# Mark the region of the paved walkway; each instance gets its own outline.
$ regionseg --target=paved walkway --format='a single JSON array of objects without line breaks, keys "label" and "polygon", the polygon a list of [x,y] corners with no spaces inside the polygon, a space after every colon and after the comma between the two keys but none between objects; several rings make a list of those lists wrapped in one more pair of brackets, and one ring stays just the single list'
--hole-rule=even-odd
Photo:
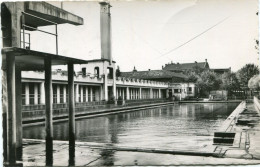
[{"label": "paved walkway", "polygon": [[243,113],[245,114],[240,114],[239,119],[243,121],[245,123],[237,124],[233,124],[229,126],[231,126],[231,130],[229,131],[233,131],[236,132],[236,135],[233,146],[217,146],[215,152],[219,153],[220,157],[236,158],[251,159],[260,160],[260,117],[259,113],[255,108],[253,103],[247,103],[246,106],[247,110]]},{"label": "paved walkway", "polygon": [[[199,156],[175,155],[170,154],[148,153],[141,152],[119,151],[112,150],[106,149],[101,149],[100,144],[88,143],[83,143],[77,142],[75,156],[76,154],[75,162],[75,166],[90,166],[123,165],[123,166],[128,165],[167,165],[233,165],[260,164],[260,160],[228,158],[222,158]],[[44,141],[29,140],[25,140],[24,143],[25,144],[24,148],[23,165],[26,166],[45,166],[45,145]],[[68,142],[54,141],[54,159],[53,166],[68,166]],[[102,145],[105,147],[106,145]]]}]

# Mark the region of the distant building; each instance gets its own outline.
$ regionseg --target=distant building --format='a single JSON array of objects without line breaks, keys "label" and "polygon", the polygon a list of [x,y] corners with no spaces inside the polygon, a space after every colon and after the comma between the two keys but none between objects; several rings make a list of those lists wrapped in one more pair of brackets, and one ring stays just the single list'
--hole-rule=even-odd
[{"label": "distant building", "polygon": [[181,63],[183,64],[177,63],[173,63],[165,64],[165,67],[162,67],[163,70],[170,71],[174,72],[181,73],[199,68],[203,70],[207,70],[210,69],[206,58],[205,61],[206,62],[196,62],[196,61],[193,63]]},{"label": "distant building", "polygon": [[187,76],[183,74],[179,73],[171,72],[172,71],[159,70],[155,70],[141,71],[137,71],[134,67],[134,70],[130,72],[121,72],[121,77],[133,78],[149,80],[155,81],[166,82],[185,82],[185,81],[187,78]]},{"label": "distant building", "polygon": [[224,68],[216,69],[212,69],[210,70],[217,74],[220,75],[224,74],[225,73],[231,72],[231,67],[229,68]]}]

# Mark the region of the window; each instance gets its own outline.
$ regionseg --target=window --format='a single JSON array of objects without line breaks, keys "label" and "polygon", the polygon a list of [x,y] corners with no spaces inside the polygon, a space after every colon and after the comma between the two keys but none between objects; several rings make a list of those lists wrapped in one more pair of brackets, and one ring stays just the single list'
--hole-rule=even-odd
[{"label": "window", "polygon": [[29,83],[29,104],[34,104],[34,83]]},{"label": "window", "polygon": [[60,103],[64,103],[64,85],[60,85]]},{"label": "window", "polygon": [[22,105],[25,105],[25,83],[22,83]]},{"label": "window", "polygon": [[86,68],[84,68],[86,67],[82,68],[82,75],[86,75]]},{"label": "window", "polygon": [[192,91],[192,87],[189,87],[188,90],[189,91],[191,92]]},{"label": "window", "polygon": [[174,89],[174,93],[179,93],[179,89]]},{"label": "window", "polygon": [[94,70],[94,74],[99,78],[100,73],[99,72],[99,67],[95,67]]},{"label": "window", "polygon": [[53,103],[56,104],[57,102],[57,85],[55,84],[53,84]]}]

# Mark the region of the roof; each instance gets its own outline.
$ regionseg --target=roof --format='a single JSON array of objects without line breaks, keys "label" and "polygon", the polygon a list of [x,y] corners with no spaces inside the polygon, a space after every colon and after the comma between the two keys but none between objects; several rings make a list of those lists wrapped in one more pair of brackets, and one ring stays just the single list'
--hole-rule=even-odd
[{"label": "roof", "polygon": [[207,62],[196,62],[192,63],[185,63],[181,64],[177,63],[166,64],[164,68],[162,69],[165,70],[191,70],[195,67],[205,68],[209,65],[208,64]]},{"label": "roof", "polygon": [[62,24],[67,23],[75,25],[83,25],[84,20],[80,17],[67,11],[60,8],[52,5],[46,2],[26,1],[28,2],[6,2],[2,3],[10,10],[8,11],[16,12],[21,10],[25,17],[25,24],[31,27],[26,27],[27,30],[34,30],[38,27],[51,25],[58,24]]},{"label": "roof", "polygon": [[158,70],[152,70],[148,71],[142,71],[126,72],[121,72],[121,76],[124,77],[130,78],[145,79],[152,79],[169,78],[176,77],[185,79],[188,78],[184,75],[180,73],[170,72],[172,71]]},{"label": "roof", "polygon": [[52,62],[52,65],[65,65],[69,63],[78,64],[83,64],[87,62],[85,60],[77,59],[69,57],[42,52],[30,50],[14,47],[5,47],[7,48],[3,48],[2,50],[3,68],[5,68],[6,56],[11,55],[9,54],[15,55],[15,59],[16,65],[17,66],[21,68],[21,70],[26,71],[40,70],[44,70],[44,59],[47,57],[51,58]]}]

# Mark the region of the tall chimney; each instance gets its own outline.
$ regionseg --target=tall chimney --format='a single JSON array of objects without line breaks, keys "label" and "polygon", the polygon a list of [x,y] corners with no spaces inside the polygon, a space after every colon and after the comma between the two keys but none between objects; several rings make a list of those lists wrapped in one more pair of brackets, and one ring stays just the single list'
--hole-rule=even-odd
[{"label": "tall chimney", "polygon": [[111,47],[111,20],[110,9],[111,5],[109,3],[105,2],[100,2],[100,22],[101,40],[101,58],[104,59],[108,59],[112,64]]}]

